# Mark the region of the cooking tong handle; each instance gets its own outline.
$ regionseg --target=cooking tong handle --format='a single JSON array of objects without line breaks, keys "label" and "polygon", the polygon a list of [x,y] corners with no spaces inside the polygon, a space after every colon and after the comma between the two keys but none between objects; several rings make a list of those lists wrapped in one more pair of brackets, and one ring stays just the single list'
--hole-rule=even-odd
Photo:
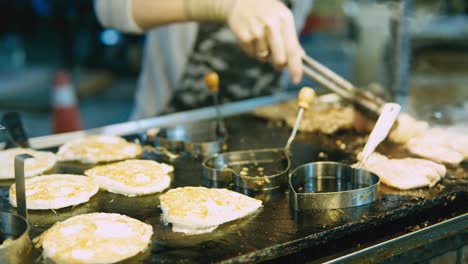
[{"label": "cooking tong handle", "polygon": [[314,59],[306,55],[302,57],[304,63],[303,74],[307,77],[326,88],[337,94],[357,107],[361,111],[374,117],[378,117],[382,111],[382,107],[387,102],[369,92],[357,88],[351,83],[322,64]]}]

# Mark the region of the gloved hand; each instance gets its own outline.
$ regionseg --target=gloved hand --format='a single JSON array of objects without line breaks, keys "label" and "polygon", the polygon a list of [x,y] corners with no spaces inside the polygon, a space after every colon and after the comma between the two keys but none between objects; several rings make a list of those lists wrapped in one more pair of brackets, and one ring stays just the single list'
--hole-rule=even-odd
[{"label": "gloved hand", "polygon": [[290,10],[280,0],[186,0],[185,3],[188,17],[193,20],[202,21],[215,21],[226,22],[239,41],[242,47],[248,55],[255,57],[261,61],[266,61],[271,57],[273,64],[278,71],[287,66],[290,72],[291,78],[294,83],[299,83],[302,77],[303,65],[301,58],[304,54],[296,33],[293,16]]}]

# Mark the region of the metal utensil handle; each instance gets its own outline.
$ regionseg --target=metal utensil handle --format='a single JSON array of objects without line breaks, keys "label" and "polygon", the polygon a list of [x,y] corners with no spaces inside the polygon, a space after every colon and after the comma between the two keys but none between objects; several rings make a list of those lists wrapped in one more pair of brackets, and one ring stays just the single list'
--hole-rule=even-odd
[{"label": "metal utensil handle", "polygon": [[300,108],[297,116],[296,121],[290,136],[285,146],[285,149],[289,149],[290,146],[295,138],[297,131],[299,127],[300,122],[301,122],[304,110],[304,108]]},{"label": "metal utensil handle", "polygon": [[14,165],[15,167],[15,183],[16,193],[17,211],[19,215],[23,217],[27,220],[27,212],[25,192],[25,161],[30,158],[33,158],[33,156],[26,154],[15,155]]},{"label": "metal utensil handle", "polygon": [[353,84],[348,81],[325,66],[312,58],[308,56],[304,56],[303,58],[304,62],[315,70],[322,75],[325,76],[330,79],[344,89],[349,91],[350,92],[351,92],[356,89],[353,85]]},{"label": "metal utensil handle", "polygon": [[225,135],[226,131],[225,124],[224,126],[224,121],[222,117],[221,112],[219,101],[219,95],[216,91],[216,93],[213,93],[213,101],[216,113],[216,132],[218,136],[223,135]]},{"label": "metal utensil handle", "polygon": [[303,114],[305,110],[309,109],[310,104],[311,104],[315,97],[315,92],[312,88],[308,87],[304,87],[299,91],[298,98],[298,105],[299,109],[295,124],[293,128],[292,132],[285,146],[286,151],[289,148],[295,137],[301,121],[302,119]]},{"label": "metal utensil handle", "polygon": [[319,62],[307,56],[303,57],[304,66],[303,71],[304,75],[319,84],[337,94],[346,100],[358,107],[361,111],[374,117],[377,117],[381,112],[382,105],[385,103],[382,99],[368,92],[365,92],[357,88],[349,82]]},{"label": "metal utensil handle", "polygon": [[382,113],[379,117],[373,129],[363,150],[361,159],[359,163],[358,162],[358,167],[362,167],[366,161],[376,148],[387,136],[389,132],[397,118],[399,114],[401,107],[399,104],[393,103],[386,103],[383,108]]},{"label": "metal utensil handle", "polygon": [[220,136],[225,136],[226,134],[226,130],[223,119],[222,120],[221,112],[219,104],[219,82],[220,84],[219,76],[216,72],[212,71],[205,74],[204,79],[206,85],[213,97],[213,101],[216,112],[216,117],[217,121],[216,126],[216,133]]}]

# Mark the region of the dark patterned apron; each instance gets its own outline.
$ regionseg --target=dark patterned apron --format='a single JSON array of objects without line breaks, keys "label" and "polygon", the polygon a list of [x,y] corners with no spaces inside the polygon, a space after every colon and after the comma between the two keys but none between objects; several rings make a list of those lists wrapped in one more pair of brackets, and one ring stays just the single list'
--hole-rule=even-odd
[{"label": "dark patterned apron", "polygon": [[187,110],[199,107],[210,106],[213,104],[211,95],[204,82],[204,75],[210,71],[214,71],[218,73],[220,80],[219,97],[220,103],[235,101],[265,95],[269,95],[280,89],[280,72],[275,71],[271,63],[262,63],[255,59],[250,57],[244,52],[227,25],[211,23],[200,23],[199,30],[195,43],[193,52],[189,58],[178,88],[174,93],[169,108],[169,112]]}]

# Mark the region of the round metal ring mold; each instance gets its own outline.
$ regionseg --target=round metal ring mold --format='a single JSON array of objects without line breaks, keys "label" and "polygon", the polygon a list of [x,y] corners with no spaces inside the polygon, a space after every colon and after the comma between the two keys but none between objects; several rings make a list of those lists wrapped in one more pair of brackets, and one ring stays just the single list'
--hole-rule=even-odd
[{"label": "round metal ring mold", "polygon": [[376,201],[379,197],[380,180],[377,175],[369,171],[361,169],[357,169],[345,164],[337,162],[314,162],[302,165],[297,168],[290,174],[289,181],[289,185],[290,205],[297,211],[317,209],[333,209],[360,206]]},{"label": "round metal ring mold", "polygon": [[28,223],[25,218],[21,216],[9,213],[4,212],[0,212],[0,234],[2,241],[0,248],[0,263],[8,263],[19,264],[24,263],[29,260],[29,256],[31,252],[31,244],[29,238],[29,232],[30,228]]},{"label": "round metal ring mold", "polygon": [[[203,162],[204,171],[203,176],[204,182],[210,182],[212,186],[218,187],[221,185],[233,184],[237,187],[243,189],[263,191],[276,189],[287,186],[290,163],[289,157],[284,149],[275,148],[271,149],[265,149],[238,151],[219,153],[210,157]],[[255,175],[252,175],[253,171],[255,171]]]},{"label": "round metal ring mold", "polygon": [[227,148],[227,134],[225,133],[221,134],[217,132],[213,124],[204,122],[198,124],[184,125],[167,128],[163,128],[159,130],[155,137],[156,145],[160,146],[170,151],[178,154],[182,153],[194,157],[207,157],[215,153],[224,152]]}]

